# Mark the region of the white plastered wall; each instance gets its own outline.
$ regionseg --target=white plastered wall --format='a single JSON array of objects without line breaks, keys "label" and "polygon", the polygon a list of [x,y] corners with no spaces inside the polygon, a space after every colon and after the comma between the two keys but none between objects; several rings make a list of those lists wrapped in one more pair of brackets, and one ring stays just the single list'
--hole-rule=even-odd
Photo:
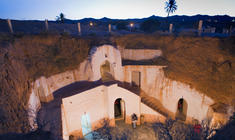
[{"label": "white plastered wall", "polygon": [[91,64],[93,76],[91,80],[93,81],[97,81],[97,80],[101,79],[100,66],[107,60],[110,64],[112,68],[114,71],[114,75],[113,75],[116,80],[122,81],[123,79],[123,72],[121,59],[121,55],[118,49],[110,45],[102,45],[104,46],[96,47],[92,48],[91,52],[93,52],[93,54],[91,54]]},{"label": "white plastered wall", "polygon": [[163,105],[164,107],[173,113],[176,113],[177,109],[177,105],[180,98],[184,98],[188,105],[187,113],[187,117],[192,118],[198,119],[200,121],[206,118],[207,118],[207,114],[209,107],[209,106],[213,104],[213,100],[210,98],[195,90],[196,89],[191,89],[189,85],[184,84],[180,82],[174,81],[167,78],[164,75],[163,68],[165,67],[159,66],[143,66],[137,65],[139,66],[124,66],[124,81],[131,83],[132,78],[131,77],[131,72],[133,71],[137,71],[141,72],[141,89],[150,96],[157,98]]},{"label": "white plastered wall", "polygon": [[162,55],[162,51],[161,50],[151,49],[122,49],[121,52],[122,59],[131,60],[136,60],[134,61],[143,60],[148,60],[156,58]]},{"label": "white plastered wall", "polygon": [[159,122],[165,122],[166,118],[166,117],[159,113],[154,110],[145,104],[141,102],[141,105],[140,109],[141,115],[145,116],[144,117],[143,119],[145,119],[140,121],[144,122],[148,122],[152,123]]},{"label": "white plastered wall", "polygon": [[162,117],[164,116],[159,113],[155,111],[151,108],[143,103],[141,103],[141,109],[140,107],[141,112],[140,110],[141,114],[149,114],[158,116],[162,116]]},{"label": "white plastered wall", "polygon": [[116,99],[120,98],[124,100],[125,104],[125,106],[126,116],[130,116],[134,113],[136,113],[139,118],[140,114],[140,97],[129,91],[120,87],[119,88],[116,84],[107,87],[103,85],[92,89],[67,98],[63,98],[62,103],[63,103],[61,107],[62,112],[61,113],[62,118],[63,134],[63,138],[66,139],[69,137],[69,134],[75,131],[79,131],[82,129],[81,124],[81,118],[85,111],[90,116],[90,120],[92,124],[96,123],[101,120],[105,118],[114,119],[114,103]]},{"label": "white plastered wall", "polygon": [[190,86],[176,81],[174,81],[167,79],[168,81],[164,83],[167,85],[163,85],[162,92],[162,103],[165,107],[171,111],[171,112],[176,113],[177,109],[177,105],[180,98],[182,98],[186,101],[188,105],[187,114],[187,120],[188,118],[188,117],[196,119],[200,121],[201,121],[207,118],[207,115],[210,104],[211,105],[214,103],[213,100],[199,92],[194,89],[191,89]]},{"label": "white plastered wall", "polygon": [[140,97],[133,93],[127,90],[117,86],[118,85],[113,85],[108,87],[108,108],[109,106],[108,115],[110,119],[113,119],[114,117],[114,103],[116,99],[121,98],[123,101],[124,99],[125,106],[125,110],[126,116],[131,116],[134,112],[139,118],[140,114]]},{"label": "white plastered wall", "polygon": [[107,117],[107,112],[106,107],[105,105],[107,101],[104,101],[104,86],[99,86],[99,87],[89,90],[73,96],[65,98],[62,100],[64,109],[63,111],[64,115],[61,117],[66,117],[65,120],[67,124],[67,128],[68,134],[74,131],[83,129],[82,128],[81,125],[81,119],[82,115],[86,112],[90,117],[90,119],[91,123],[95,123],[95,122]]},{"label": "white plastered wall", "polygon": [[[155,92],[159,92],[159,88],[160,89],[162,84],[161,83],[162,79],[164,76],[164,75],[161,71],[161,69],[165,66],[149,66],[143,65],[145,66],[137,65],[132,65],[128,66],[128,65],[123,67],[124,75],[124,81],[128,83],[131,83],[132,81],[132,73],[133,71],[137,71],[140,72],[141,78],[140,82],[141,84],[140,88],[147,93],[148,93],[148,95],[153,96],[157,93]],[[157,83],[159,84],[154,84]]]}]

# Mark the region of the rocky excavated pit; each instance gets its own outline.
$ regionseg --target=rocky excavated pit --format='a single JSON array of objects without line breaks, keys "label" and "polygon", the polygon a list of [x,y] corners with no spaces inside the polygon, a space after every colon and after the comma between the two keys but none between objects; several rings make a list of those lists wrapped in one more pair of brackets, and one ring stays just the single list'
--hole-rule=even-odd
[{"label": "rocky excavated pit", "polygon": [[[0,70],[1,68],[0,78],[0,134],[12,133],[26,133],[30,131],[27,114],[29,95],[31,91],[31,83],[41,76],[45,76],[48,77],[52,75],[76,68],[81,62],[87,58],[90,47],[95,45],[94,42],[97,43],[97,40],[78,38],[73,38],[68,36],[58,35],[11,36],[2,35],[0,37]],[[233,66],[235,62],[235,37],[227,38],[193,37],[173,37],[149,35],[129,35],[121,37],[113,37],[107,42],[126,48],[133,49],[150,48],[150,49],[157,48],[163,51],[163,59],[168,66],[165,70],[165,76],[171,79],[185,83],[205,94],[213,99],[217,102],[221,102],[226,104],[230,104],[234,103],[235,83],[235,67]],[[151,64],[155,65],[159,63],[159,61],[152,61]],[[99,43],[108,43],[100,41]]]}]

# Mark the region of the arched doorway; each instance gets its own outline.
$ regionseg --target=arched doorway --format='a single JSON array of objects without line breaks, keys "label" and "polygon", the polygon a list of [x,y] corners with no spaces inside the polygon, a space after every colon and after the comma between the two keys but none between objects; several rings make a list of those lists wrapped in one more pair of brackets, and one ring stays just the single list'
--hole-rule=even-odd
[{"label": "arched doorway", "polygon": [[113,74],[113,70],[109,61],[106,60],[100,67],[101,78],[103,82],[113,81],[114,79]]},{"label": "arched doorway", "polygon": [[177,105],[176,118],[177,119],[184,121],[186,120],[187,116],[187,111],[188,105],[186,101],[182,98],[180,98]]},{"label": "arched doorway", "polygon": [[115,100],[114,105],[114,114],[115,120],[125,120],[125,104],[124,100],[123,100],[120,98],[119,98]]}]

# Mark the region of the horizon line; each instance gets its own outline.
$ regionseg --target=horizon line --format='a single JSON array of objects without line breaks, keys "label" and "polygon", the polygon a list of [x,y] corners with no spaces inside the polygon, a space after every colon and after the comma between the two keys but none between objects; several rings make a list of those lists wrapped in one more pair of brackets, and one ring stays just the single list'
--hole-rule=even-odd
[{"label": "horizon line", "polygon": [[[94,19],[99,20],[105,18],[113,20],[128,20],[137,19],[141,19],[148,18],[153,16],[163,18],[167,18],[167,16],[164,17],[164,16],[151,15],[151,16],[139,18],[113,18],[105,17],[105,16],[101,18],[90,17],[86,17],[78,19],[74,19],[66,18],[66,14],[65,16],[65,19],[70,20],[77,20],[90,19]],[[207,16],[211,17],[216,16],[228,16],[232,18],[235,18],[235,16],[228,15],[226,14],[222,15],[221,13],[221,15],[217,14],[215,15],[201,14],[198,14],[194,15],[172,15],[168,17],[181,16],[185,16],[189,17],[198,16]],[[2,18],[0,17],[1,20],[6,20],[8,19],[13,20],[28,21],[42,21],[46,20],[51,21],[56,21],[56,16],[54,20],[46,19],[48,18],[42,19],[24,19],[12,18],[14,19],[8,18]]]}]

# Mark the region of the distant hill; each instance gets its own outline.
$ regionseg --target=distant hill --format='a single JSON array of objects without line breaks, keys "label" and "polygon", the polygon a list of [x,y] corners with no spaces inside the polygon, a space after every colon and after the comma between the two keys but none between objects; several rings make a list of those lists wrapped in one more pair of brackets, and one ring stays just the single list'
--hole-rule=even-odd
[{"label": "distant hill", "polygon": [[[76,23],[80,22],[82,26],[82,30],[83,34],[91,34],[102,35],[107,34],[108,28],[108,24],[116,25],[125,22],[127,26],[129,22],[133,22],[136,26],[134,27],[137,28],[131,32],[143,32],[138,29],[143,22],[150,19],[158,20],[161,24],[157,30],[165,32],[169,29],[169,24],[172,23],[173,25],[174,32],[182,32],[189,29],[191,30],[195,30],[198,28],[198,24],[199,20],[203,20],[203,29],[210,28],[216,28],[215,33],[223,33],[224,30],[229,30],[233,28],[235,33],[235,17],[231,17],[227,15],[215,15],[217,16],[199,15],[190,16],[182,15],[177,15],[168,17],[163,17],[152,15],[152,16],[144,18],[120,19],[112,19],[105,17],[100,19],[90,18],[85,18],[77,20],[69,19],[65,19],[63,24],[58,21],[52,20],[49,21],[49,28],[51,31],[59,33],[66,32],[72,35],[77,35],[78,33]],[[43,20],[12,20],[13,30],[16,32],[30,34],[37,34],[45,31],[45,24]],[[8,26],[6,20],[7,19],[0,19],[0,33],[9,32]],[[89,27],[90,22],[94,23],[94,27]],[[117,29],[115,32],[118,34],[122,34],[123,32],[119,33]],[[127,27],[125,33],[130,31]]]},{"label": "distant hill", "polygon": [[[205,15],[196,15],[192,16],[180,15],[173,15],[175,16],[170,16],[169,15],[168,20],[173,21],[180,21],[185,20],[183,21],[192,20],[217,20],[219,22],[230,22],[234,19],[235,21],[235,17],[231,17],[227,15],[217,15],[213,16]],[[152,15],[152,16],[144,18],[120,19],[113,19],[105,17],[99,19],[93,18],[85,18],[77,20],[69,19],[65,19],[65,23],[70,23],[85,22],[92,22],[99,21],[103,22],[116,21],[121,21],[125,20],[128,21],[132,21],[141,22],[147,19],[152,18],[159,20],[159,21],[167,19],[167,17],[163,17]],[[33,21],[37,22],[38,21],[43,21],[41,20],[19,20],[22,21],[29,21],[33,22]],[[50,20],[50,22],[56,22],[58,21]],[[1,19],[0,17],[0,21],[6,19]]]}]

